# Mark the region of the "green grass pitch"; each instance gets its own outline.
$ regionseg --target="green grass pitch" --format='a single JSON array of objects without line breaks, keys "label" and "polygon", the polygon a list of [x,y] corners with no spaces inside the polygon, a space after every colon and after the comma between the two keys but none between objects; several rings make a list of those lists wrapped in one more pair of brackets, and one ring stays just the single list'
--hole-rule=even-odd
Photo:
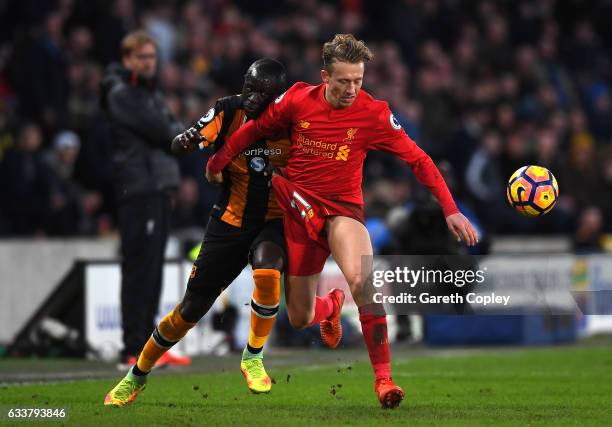
[{"label": "green grass pitch", "polygon": [[[68,409],[69,418],[58,424],[92,426],[122,426],[311,425],[429,425],[517,426],[534,425],[610,425],[612,421],[612,352],[609,346],[573,346],[542,349],[499,350],[495,349],[473,352],[434,352],[434,356],[411,356],[411,350],[394,351],[394,379],[406,390],[406,399],[398,410],[381,410],[374,394],[371,369],[367,362],[354,360],[349,352],[338,351],[328,363],[275,366],[268,369],[276,381],[269,395],[254,395],[248,392],[238,368],[239,356],[232,356],[230,362],[235,369],[199,374],[168,374],[152,375],[147,388],[133,405],[123,408],[108,408],[101,405],[105,394],[120,378],[37,384],[4,384],[0,386],[0,408],[21,407],[64,407]],[[24,425],[24,421],[16,421],[13,425]],[[5,415],[0,424],[9,422]],[[270,362],[276,356],[268,355]]]}]

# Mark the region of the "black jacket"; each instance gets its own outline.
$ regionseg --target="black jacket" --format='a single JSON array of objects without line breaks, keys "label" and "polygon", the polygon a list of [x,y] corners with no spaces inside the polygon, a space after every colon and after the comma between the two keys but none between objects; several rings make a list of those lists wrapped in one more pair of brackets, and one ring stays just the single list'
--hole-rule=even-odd
[{"label": "black jacket", "polygon": [[169,154],[172,138],[183,130],[183,125],[172,116],[165,103],[162,94],[156,87],[154,82],[135,77],[132,73],[117,64],[113,64],[107,69],[107,74],[101,84],[101,108],[106,113],[109,123],[112,142],[113,182],[117,200],[124,200],[130,197],[166,191],[178,187],[180,176],[178,164]]}]

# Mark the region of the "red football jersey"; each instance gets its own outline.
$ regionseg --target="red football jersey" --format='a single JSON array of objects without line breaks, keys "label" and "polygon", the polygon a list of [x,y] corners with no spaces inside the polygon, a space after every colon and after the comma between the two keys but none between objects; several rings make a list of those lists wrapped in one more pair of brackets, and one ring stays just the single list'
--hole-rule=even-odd
[{"label": "red football jersey", "polygon": [[334,109],[324,98],[325,84],[313,86],[299,81],[272,103],[259,118],[244,125],[232,135],[226,143],[209,161],[209,170],[214,173],[219,171],[238,153],[260,138],[272,136],[289,127],[291,139],[291,148],[285,174],[290,181],[327,199],[363,205],[362,184],[363,162],[369,150],[381,150],[398,156],[411,167],[419,182],[429,188],[439,201],[446,216],[459,212],[439,171],[429,156],[406,134],[393,115],[386,102],[377,100],[361,89],[352,105],[341,109]]}]

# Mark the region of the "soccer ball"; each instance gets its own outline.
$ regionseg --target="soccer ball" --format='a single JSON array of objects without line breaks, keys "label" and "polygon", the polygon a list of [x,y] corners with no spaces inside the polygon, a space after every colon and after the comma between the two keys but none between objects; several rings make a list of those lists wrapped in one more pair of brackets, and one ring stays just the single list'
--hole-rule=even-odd
[{"label": "soccer ball", "polygon": [[551,211],[555,205],[557,201],[559,193],[558,186],[556,179],[548,169],[538,166],[531,165],[522,167],[512,174],[507,185],[507,198],[511,206],[520,213],[526,216],[541,216]]}]

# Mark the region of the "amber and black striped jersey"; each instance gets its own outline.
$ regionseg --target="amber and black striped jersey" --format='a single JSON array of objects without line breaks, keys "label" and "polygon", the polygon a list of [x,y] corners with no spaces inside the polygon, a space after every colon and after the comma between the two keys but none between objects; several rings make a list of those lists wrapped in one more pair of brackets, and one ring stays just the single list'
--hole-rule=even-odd
[{"label": "amber and black striped jersey", "polygon": [[[276,201],[276,197],[269,185],[269,177],[264,176],[265,169],[271,164],[278,167],[286,165],[289,154],[290,143],[287,132],[277,138],[262,140],[256,142],[237,156],[233,158],[223,171],[223,177],[222,192],[219,199],[213,208],[212,215],[231,225],[245,229],[258,226],[269,220],[282,217],[282,212]],[[215,152],[224,144],[227,138],[247,121],[240,94],[219,99],[214,106],[197,123],[195,127],[203,137],[205,146],[212,146]]]}]

